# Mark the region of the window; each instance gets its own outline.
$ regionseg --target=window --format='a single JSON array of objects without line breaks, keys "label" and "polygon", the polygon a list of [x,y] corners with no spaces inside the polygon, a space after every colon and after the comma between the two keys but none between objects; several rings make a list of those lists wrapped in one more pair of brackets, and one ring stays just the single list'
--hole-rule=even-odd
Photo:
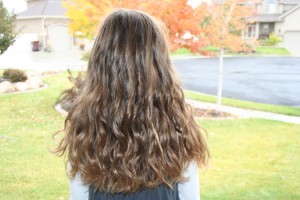
[{"label": "window", "polygon": [[269,32],[269,24],[263,24],[262,29],[262,33],[264,34],[268,34]]},{"label": "window", "polygon": [[266,6],[266,13],[275,13],[276,11],[276,5],[269,4],[264,6]]},{"label": "window", "polygon": [[267,4],[276,4],[276,0],[265,0],[264,3]]},{"label": "window", "polygon": [[276,5],[276,0],[265,0],[264,2],[263,0],[262,7],[263,9],[263,13],[276,13],[277,3]]},{"label": "window", "polygon": [[251,38],[255,37],[256,33],[256,26],[253,24],[249,25],[246,26],[245,35],[246,38]]}]

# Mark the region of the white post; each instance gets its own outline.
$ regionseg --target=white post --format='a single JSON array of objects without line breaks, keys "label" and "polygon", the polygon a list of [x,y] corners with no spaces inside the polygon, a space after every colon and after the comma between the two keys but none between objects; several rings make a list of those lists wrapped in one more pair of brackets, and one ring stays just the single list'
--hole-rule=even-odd
[{"label": "white post", "polygon": [[224,49],[225,48],[221,47],[219,53],[220,53],[219,56],[219,62],[218,79],[218,84],[217,101],[217,109],[219,112],[221,107],[222,101],[222,94],[223,80],[222,82],[223,76],[223,61]]},{"label": "white post", "polygon": [[256,25],[255,32],[255,39],[258,39],[259,37],[259,22],[256,22],[255,27]]},{"label": "white post", "polygon": [[43,36],[43,49],[45,52],[46,46],[46,39],[45,24],[45,16],[43,16],[42,21],[42,30],[43,34],[42,32]]}]

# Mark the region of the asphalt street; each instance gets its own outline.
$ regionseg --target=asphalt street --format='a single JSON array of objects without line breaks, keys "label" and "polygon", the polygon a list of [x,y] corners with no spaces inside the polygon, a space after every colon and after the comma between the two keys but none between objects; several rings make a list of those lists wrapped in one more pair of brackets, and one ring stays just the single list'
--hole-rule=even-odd
[{"label": "asphalt street", "polygon": [[[224,59],[223,96],[238,99],[273,104],[293,106],[300,106],[300,58],[288,57],[228,57]],[[88,62],[80,60],[82,52],[67,52],[63,53],[57,52],[48,53],[38,52],[15,52],[9,50],[0,56],[0,68],[14,68],[30,70],[64,70],[68,69],[75,70],[85,70]],[[216,95],[217,91],[218,65],[218,58],[186,57],[173,57],[172,60],[178,71],[184,88],[209,94]]]},{"label": "asphalt street", "polygon": [[[293,106],[300,107],[300,58],[286,57],[226,57],[224,60],[223,87],[223,96],[232,98],[257,102],[281,105]],[[172,60],[179,74],[182,85],[186,89],[198,91],[204,93],[215,95],[217,94],[218,62],[217,58],[199,58],[175,58]]]}]

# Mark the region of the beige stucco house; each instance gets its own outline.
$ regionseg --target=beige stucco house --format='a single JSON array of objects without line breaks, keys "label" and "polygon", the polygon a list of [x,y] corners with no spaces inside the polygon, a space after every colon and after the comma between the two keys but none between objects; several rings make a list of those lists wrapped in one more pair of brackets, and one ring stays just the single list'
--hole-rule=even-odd
[{"label": "beige stucco house", "polygon": [[28,44],[27,47],[31,45],[33,41],[39,41],[40,50],[51,49],[51,51],[71,51],[74,47],[74,40],[73,35],[69,34],[68,30],[68,26],[69,18],[65,15],[66,9],[62,5],[62,0],[27,0],[27,10],[23,12],[18,14],[16,18],[16,28],[21,31],[19,40],[21,40],[23,44]]},{"label": "beige stucco house", "polygon": [[284,47],[288,49],[292,55],[296,56],[300,56],[300,0],[264,0],[260,3],[256,4],[257,14],[248,20],[252,22],[246,26],[245,35],[244,34],[245,39],[249,39],[253,38],[258,39],[263,39],[268,37],[270,33],[274,33],[282,38],[283,42],[279,45]]}]

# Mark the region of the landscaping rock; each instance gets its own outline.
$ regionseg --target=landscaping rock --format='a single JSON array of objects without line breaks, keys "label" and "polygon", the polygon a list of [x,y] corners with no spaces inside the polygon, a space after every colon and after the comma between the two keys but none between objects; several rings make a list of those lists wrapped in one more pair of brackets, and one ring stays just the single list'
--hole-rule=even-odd
[{"label": "landscaping rock", "polygon": [[28,71],[27,70],[26,75],[28,78],[35,77],[39,77],[44,76],[55,75],[59,73],[59,71],[55,71],[54,70],[50,71]]},{"label": "landscaping rock", "polygon": [[43,71],[41,75],[43,76],[54,75],[59,73],[59,71]]},{"label": "landscaping rock", "polygon": [[14,87],[16,91],[25,91],[29,89],[29,84],[25,82],[18,82],[14,84]]},{"label": "landscaping rock", "polygon": [[45,84],[42,80],[41,77],[42,72],[40,71],[36,71],[34,72],[26,72],[26,76],[31,77],[24,82],[19,82],[13,83],[5,79],[1,78],[0,81],[0,93],[9,93],[21,91],[25,91],[34,89],[38,89],[46,85]]},{"label": "landscaping rock", "polygon": [[29,88],[33,89],[37,89],[43,86],[44,84],[41,79],[42,78],[37,77],[33,77],[29,79],[25,82],[29,85]]},{"label": "landscaping rock", "polygon": [[0,83],[5,81],[7,80],[1,77],[0,78]]},{"label": "landscaping rock", "polygon": [[40,71],[27,71],[26,74],[28,78],[33,77],[41,76],[42,74],[42,72]]},{"label": "landscaping rock", "polygon": [[8,81],[4,81],[0,83],[0,93],[4,93],[11,92],[15,91],[14,87],[12,83]]}]

